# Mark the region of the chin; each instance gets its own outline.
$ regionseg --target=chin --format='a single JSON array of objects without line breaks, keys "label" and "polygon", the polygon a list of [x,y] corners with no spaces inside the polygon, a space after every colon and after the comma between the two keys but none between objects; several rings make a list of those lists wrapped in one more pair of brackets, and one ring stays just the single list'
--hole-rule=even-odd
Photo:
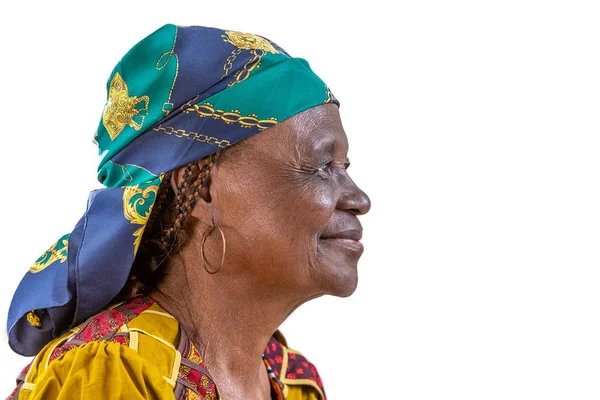
[{"label": "chin", "polygon": [[352,285],[344,288],[344,289],[332,294],[334,296],[343,298],[351,296],[356,290],[357,286],[357,282],[356,282]]},{"label": "chin", "polygon": [[319,257],[313,265],[314,269],[310,272],[314,281],[321,293],[327,294],[338,297],[348,297],[354,293],[357,287],[358,281],[358,262],[363,251],[362,246],[358,246],[346,243],[346,241],[330,240],[319,240]]},{"label": "chin", "polygon": [[356,265],[351,266],[344,266],[340,268],[337,268],[325,277],[321,277],[319,287],[327,294],[338,297],[348,297],[354,293],[357,287],[358,281],[358,275]]}]

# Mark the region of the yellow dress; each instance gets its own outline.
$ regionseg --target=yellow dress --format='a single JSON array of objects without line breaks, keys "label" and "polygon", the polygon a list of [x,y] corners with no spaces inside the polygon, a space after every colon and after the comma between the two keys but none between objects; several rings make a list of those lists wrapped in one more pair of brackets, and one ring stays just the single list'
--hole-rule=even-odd
[{"label": "yellow dress", "polygon": [[[215,400],[220,399],[217,388],[209,374],[198,351],[185,335],[174,318],[149,298],[139,297],[132,302],[126,303],[92,317],[88,321],[49,343],[39,352],[21,378],[21,383],[8,399],[23,400],[33,400],[142,399],[198,399]],[[288,348],[284,338],[278,331],[265,349],[264,360],[270,376],[274,399],[297,400],[326,400],[317,370],[299,353]]]}]

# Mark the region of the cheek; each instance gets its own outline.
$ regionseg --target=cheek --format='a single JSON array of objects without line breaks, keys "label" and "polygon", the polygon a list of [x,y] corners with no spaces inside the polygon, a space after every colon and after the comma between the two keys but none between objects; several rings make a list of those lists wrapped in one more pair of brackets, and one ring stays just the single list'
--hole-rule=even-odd
[{"label": "cheek", "polygon": [[324,230],[336,209],[335,192],[325,181],[319,180],[296,185],[289,185],[287,189],[282,195],[285,197],[285,207],[278,207],[281,213],[279,217],[286,227],[297,234],[301,232],[313,237],[317,236]]},{"label": "cheek", "polygon": [[239,257],[252,257],[251,263],[268,261],[278,265],[286,264],[296,271],[306,270],[307,265],[315,264],[320,257],[318,253],[318,238],[327,226],[336,208],[336,193],[332,182],[315,177],[304,178],[287,176],[283,179],[276,177],[250,181],[228,194],[228,204],[223,204],[223,214],[227,221],[228,229],[235,237],[235,251]]}]

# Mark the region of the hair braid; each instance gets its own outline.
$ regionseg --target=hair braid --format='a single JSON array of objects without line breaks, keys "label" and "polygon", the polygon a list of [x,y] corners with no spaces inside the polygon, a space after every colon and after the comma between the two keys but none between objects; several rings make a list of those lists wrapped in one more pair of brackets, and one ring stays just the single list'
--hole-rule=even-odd
[{"label": "hair braid", "polygon": [[177,235],[184,223],[189,211],[185,205],[189,188],[192,184],[191,179],[191,173],[196,163],[190,163],[185,167],[181,183],[177,186],[177,193],[175,201],[175,210],[176,217],[174,222],[171,227],[167,228],[162,235],[163,244],[166,245],[173,242],[173,238]]},{"label": "hair braid", "polygon": [[127,282],[117,297],[121,299],[128,299],[145,292],[148,287],[154,287],[163,276],[165,271],[160,266],[171,255],[177,253],[186,239],[183,228],[190,214],[200,198],[202,189],[207,185],[210,170],[219,156],[220,151],[203,159],[203,167],[199,168],[197,161],[188,164],[184,167],[182,179],[175,192],[170,184],[172,171],[164,175],[158,190],[158,194],[146,227]]}]

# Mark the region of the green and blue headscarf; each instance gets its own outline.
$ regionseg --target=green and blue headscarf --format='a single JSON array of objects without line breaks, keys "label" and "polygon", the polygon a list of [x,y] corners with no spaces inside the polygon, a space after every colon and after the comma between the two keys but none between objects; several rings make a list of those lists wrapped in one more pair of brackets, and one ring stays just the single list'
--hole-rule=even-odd
[{"label": "green and blue headscarf", "polygon": [[293,58],[275,43],[256,35],[197,26],[181,27],[169,24],[162,27],[134,46],[115,67],[107,83],[107,102],[95,137],[101,157],[97,179],[107,187],[90,193],[85,213],[71,233],[64,235],[33,264],[20,283],[13,298],[8,315],[9,344],[15,352],[25,355],[34,355],[48,342],[97,312],[110,303],[125,285],[164,174],[190,162],[203,158],[253,135],[311,107],[327,103],[339,104],[328,88],[303,59]]}]

